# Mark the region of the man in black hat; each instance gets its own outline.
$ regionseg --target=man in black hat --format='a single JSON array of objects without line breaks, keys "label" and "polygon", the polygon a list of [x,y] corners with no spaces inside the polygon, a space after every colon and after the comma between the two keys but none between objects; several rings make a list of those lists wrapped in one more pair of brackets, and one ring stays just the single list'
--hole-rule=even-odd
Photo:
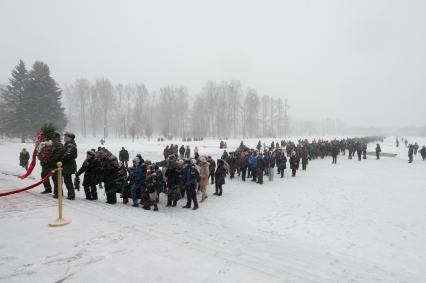
[{"label": "man in black hat", "polygon": [[[64,182],[68,192],[67,198],[70,200],[75,200],[75,195],[74,188],[72,180],[72,175],[76,173],[77,169],[76,161],[77,155],[77,147],[75,141],[75,135],[67,131],[64,135],[64,148],[61,160],[62,160],[62,173]],[[55,189],[54,196],[56,199],[58,193]]]}]

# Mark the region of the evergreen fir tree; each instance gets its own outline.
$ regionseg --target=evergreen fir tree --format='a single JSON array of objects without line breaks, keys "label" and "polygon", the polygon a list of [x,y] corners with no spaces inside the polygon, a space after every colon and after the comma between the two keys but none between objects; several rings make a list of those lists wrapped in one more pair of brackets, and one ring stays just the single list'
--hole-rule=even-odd
[{"label": "evergreen fir tree", "polygon": [[29,119],[30,105],[27,98],[28,72],[22,59],[12,72],[12,76],[9,80],[9,84],[6,89],[2,94],[1,104],[2,118],[1,122],[3,134],[4,133],[9,136],[19,136],[24,143],[27,136],[32,135],[29,123]]},{"label": "evergreen fir tree", "polygon": [[66,125],[66,121],[65,112],[61,102],[61,91],[58,87],[56,82],[50,75],[50,71],[48,66],[42,62],[36,61],[33,66],[33,68],[29,73],[29,78],[27,90],[28,94],[28,99],[32,106],[31,117],[31,125],[34,132],[44,124],[49,122],[55,125],[55,126],[58,131],[62,131]]},{"label": "evergreen fir tree", "polygon": [[50,71],[48,66],[41,62],[35,62],[32,70],[28,72],[23,61],[20,61],[13,71],[6,90],[1,93],[0,105],[1,115],[0,120],[2,132],[8,136],[15,137],[20,137],[22,142],[25,142],[26,138],[33,138],[40,128],[46,123],[53,123],[60,132],[65,128],[66,122],[65,114],[61,101],[61,91],[54,80],[50,75]]}]

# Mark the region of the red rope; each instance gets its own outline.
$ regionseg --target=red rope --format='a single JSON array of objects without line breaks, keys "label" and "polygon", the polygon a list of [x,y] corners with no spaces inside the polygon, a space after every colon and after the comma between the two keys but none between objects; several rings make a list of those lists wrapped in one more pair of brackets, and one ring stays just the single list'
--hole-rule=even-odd
[{"label": "red rope", "polygon": [[1,197],[26,191],[38,186],[50,178],[54,173],[54,171],[52,171],[41,180],[36,183],[24,188],[16,190],[3,193],[0,193],[0,197]]},{"label": "red rope", "polygon": [[35,148],[32,155],[32,159],[29,167],[28,168],[27,172],[23,175],[18,177],[21,179],[24,179],[29,176],[32,172],[35,166],[36,162],[36,150]]}]

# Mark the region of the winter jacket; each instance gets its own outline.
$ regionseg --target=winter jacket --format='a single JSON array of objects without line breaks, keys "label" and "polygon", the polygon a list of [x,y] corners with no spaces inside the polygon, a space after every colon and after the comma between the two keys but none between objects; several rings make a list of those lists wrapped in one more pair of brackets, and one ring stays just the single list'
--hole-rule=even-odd
[{"label": "winter jacket", "polygon": [[216,169],[216,162],[213,160],[211,160],[209,164],[209,171],[210,175],[214,174]]},{"label": "winter jacket", "polygon": [[277,159],[277,165],[280,170],[285,169],[286,169],[286,167],[287,159],[285,155],[283,155],[278,158],[280,159]]},{"label": "winter jacket", "polygon": [[199,178],[199,174],[195,167],[190,165],[186,166],[188,167],[185,167],[182,173],[183,173],[183,180],[186,187],[191,186],[196,184]]},{"label": "winter jacket", "polygon": [[210,173],[209,168],[209,164],[210,163],[206,162],[201,165],[200,174],[200,186],[207,186],[209,182],[209,175]]},{"label": "winter jacket", "polygon": [[275,167],[276,159],[275,153],[271,153],[271,155],[269,157],[269,167],[273,168]]},{"label": "winter jacket", "polygon": [[245,155],[241,158],[240,163],[240,167],[243,169],[247,169],[247,168],[249,165],[249,160],[248,156]]},{"label": "winter jacket", "polygon": [[217,185],[223,185],[225,184],[226,170],[223,164],[219,164],[217,168],[216,167],[215,177],[215,181]]},{"label": "winter jacket", "polygon": [[98,184],[97,174],[100,167],[100,163],[98,159],[95,157],[93,157],[89,159],[86,159],[81,167],[76,174],[76,176],[79,176],[84,173],[84,177],[83,184],[84,187],[87,187]]},{"label": "winter jacket", "polygon": [[128,162],[129,160],[129,154],[127,150],[123,149],[121,151],[120,149],[119,156],[119,160],[122,162]]},{"label": "winter jacket", "polygon": [[265,171],[266,166],[266,162],[264,158],[260,156],[257,159],[256,166],[256,170],[258,173],[263,172],[264,169]]},{"label": "winter jacket", "polygon": [[249,162],[252,169],[255,169],[257,166],[257,156],[253,155],[249,158]]},{"label": "winter jacket", "polygon": [[295,169],[298,170],[299,168],[299,162],[300,160],[298,156],[296,155],[294,155],[290,157],[290,167],[291,169]]},{"label": "winter jacket", "polygon": [[21,150],[19,159],[20,161],[20,166],[24,166],[28,165],[29,159],[30,159],[30,155],[28,151],[22,152]]},{"label": "winter jacket", "polygon": [[73,141],[67,141],[64,145],[62,156],[62,165],[63,169],[62,171],[63,175],[68,175],[75,174],[77,170],[76,157],[77,159],[77,150],[76,143]]}]

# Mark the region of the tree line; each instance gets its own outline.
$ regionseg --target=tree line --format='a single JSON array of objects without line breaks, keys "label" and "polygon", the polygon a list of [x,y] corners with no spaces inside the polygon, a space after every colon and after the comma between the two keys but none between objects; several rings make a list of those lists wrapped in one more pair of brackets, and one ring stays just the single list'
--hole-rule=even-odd
[{"label": "tree line", "polygon": [[218,138],[235,137],[282,136],[287,134],[289,121],[287,113],[287,102],[280,98],[274,98],[266,95],[260,96],[255,89],[248,87],[245,90],[239,81],[224,81],[220,82],[208,81],[197,95],[190,95],[185,87],[165,86],[156,91],[149,91],[143,83],[113,85],[109,79],[101,78],[92,82],[82,77],[64,88],[64,95],[70,129],[79,133],[84,137],[89,136],[113,136],[121,138],[138,138],[145,137],[150,138],[155,134],[166,138],[179,137],[214,137]]},{"label": "tree line", "polygon": [[286,100],[258,94],[256,90],[250,87],[243,87],[239,81],[207,81],[201,90],[195,95],[190,95],[184,86],[165,86],[156,91],[150,91],[143,83],[113,84],[108,78],[99,78],[93,81],[83,78],[77,79],[74,83],[65,85],[62,91],[51,75],[49,67],[44,63],[37,60],[29,71],[22,60],[12,71],[8,86],[0,88],[0,134],[11,137],[19,137],[23,142],[34,137],[35,133],[47,122],[53,123],[59,132],[65,129],[78,133],[83,137],[90,137],[151,138],[154,134],[165,138],[182,137],[248,138],[265,136],[276,137],[289,135],[289,119],[287,114],[288,106]]}]

